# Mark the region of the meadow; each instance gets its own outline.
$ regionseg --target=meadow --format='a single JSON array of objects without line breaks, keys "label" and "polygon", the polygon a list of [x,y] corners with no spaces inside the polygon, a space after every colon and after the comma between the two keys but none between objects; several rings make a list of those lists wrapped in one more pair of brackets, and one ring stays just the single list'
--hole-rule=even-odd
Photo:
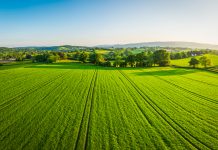
[{"label": "meadow", "polygon": [[118,68],[94,66],[89,64],[71,63],[56,63],[52,64],[28,64],[14,67],[12,66],[0,66],[0,149],[4,150],[11,149],[121,149],[218,149],[218,76],[216,73],[195,69],[164,67],[142,68]]},{"label": "meadow", "polygon": [[[171,60],[171,65],[186,67],[189,67],[189,64],[190,58],[185,58],[183,59]],[[211,59],[212,63],[211,66],[208,67],[211,67],[218,66],[218,55],[209,54],[205,54],[207,55],[203,55],[205,56],[210,59]],[[200,63],[197,67],[202,68],[204,68],[204,65],[203,67]],[[196,56],[197,60],[198,59],[203,56]]]}]

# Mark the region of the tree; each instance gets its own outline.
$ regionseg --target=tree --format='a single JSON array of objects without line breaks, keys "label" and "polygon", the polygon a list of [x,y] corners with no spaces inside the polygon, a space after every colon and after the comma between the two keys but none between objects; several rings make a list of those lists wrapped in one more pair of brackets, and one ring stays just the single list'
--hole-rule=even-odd
[{"label": "tree", "polygon": [[154,63],[159,65],[160,66],[168,66],[170,63],[170,53],[165,50],[157,50],[158,51],[155,51],[153,56],[154,60]]},{"label": "tree", "polygon": [[98,53],[96,53],[96,64],[100,64],[105,62],[105,60],[102,54]]},{"label": "tree", "polygon": [[182,58],[187,58],[188,57],[187,52],[181,52],[182,56]]},{"label": "tree", "polygon": [[191,58],[190,62],[189,60],[189,65],[192,66],[193,66],[193,68],[197,67],[195,66],[199,64],[199,60],[193,57],[194,58]]},{"label": "tree", "polygon": [[116,67],[120,67],[120,65],[122,61],[122,57],[120,56],[116,56],[115,59],[114,66]]},{"label": "tree", "polygon": [[15,56],[16,61],[23,61],[25,58],[25,53],[19,52],[17,53],[12,54]]},{"label": "tree", "polygon": [[175,55],[175,59],[182,59],[183,58],[182,53],[178,52],[180,53],[176,53]]},{"label": "tree", "polygon": [[102,54],[98,53],[95,53],[95,52],[91,54],[90,57],[90,62],[91,62],[97,65],[101,64],[105,62],[105,60]]},{"label": "tree", "polygon": [[50,55],[47,60],[47,63],[50,63],[57,62],[58,59],[60,59],[60,56],[58,55]]},{"label": "tree", "polygon": [[171,52],[170,54],[170,58],[171,60],[176,59],[176,53]]},{"label": "tree", "polygon": [[26,59],[31,59],[32,57],[32,55],[30,54],[26,54]]},{"label": "tree", "polygon": [[199,60],[199,61],[203,67],[204,65],[205,69],[206,67],[211,65],[211,59],[207,58],[206,56],[202,56]]},{"label": "tree", "polygon": [[101,62],[102,66],[108,67],[111,67],[111,62],[109,61],[107,61],[102,63]]},{"label": "tree", "polygon": [[33,62],[47,62],[48,58],[49,58],[49,54],[45,53],[46,54],[35,55],[37,56],[33,57]]},{"label": "tree", "polygon": [[145,63],[145,66],[149,67],[153,66],[154,62],[154,59],[153,52],[149,51],[147,53],[146,59],[144,63]]},{"label": "tree", "polygon": [[126,59],[126,62],[132,67],[134,67],[136,62],[136,58],[135,55],[131,55],[133,54],[129,55]]},{"label": "tree", "polygon": [[139,67],[141,67],[145,66],[145,65],[147,58],[146,53],[144,52],[140,53],[139,52],[136,56],[136,58],[137,64],[135,64]]},{"label": "tree", "polygon": [[123,52],[126,57],[133,54],[132,53],[129,49],[128,49],[127,49]]},{"label": "tree", "polygon": [[121,62],[120,65],[120,67],[127,67],[127,65],[126,60],[125,62]]},{"label": "tree", "polygon": [[74,54],[73,59],[78,60],[79,60],[81,53],[78,51]]},{"label": "tree", "polygon": [[94,52],[92,53],[91,53],[89,57],[89,61],[94,64],[96,64],[96,53]]},{"label": "tree", "polygon": [[80,61],[84,63],[86,62],[89,56],[90,55],[86,52],[82,52],[79,57],[79,61]]},{"label": "tree", "polygon": [[54,55],[50,53],[51,54],[47,53],[43,53],[45,54],[36,55],[35,57],[32,57],[32,61],[34,62],[38,62],[51,63],[55,62],[60,58],[59,55]]},{"label": "tree", "polygon": [[112,51],[109,52],[109,53],[104,56],[108,59],[106,60],[115,60],[115,53]]},{"label": "tree", "polygon": [[24,56],[20,54],[19,53],[16,57],[16,61],[23,61],[24,60]]},{"label": "tree", "polygon": [[67,57],[66,53],[62,52],[58,52],[59,58],[63,60],[66,59],[67,59]]}]

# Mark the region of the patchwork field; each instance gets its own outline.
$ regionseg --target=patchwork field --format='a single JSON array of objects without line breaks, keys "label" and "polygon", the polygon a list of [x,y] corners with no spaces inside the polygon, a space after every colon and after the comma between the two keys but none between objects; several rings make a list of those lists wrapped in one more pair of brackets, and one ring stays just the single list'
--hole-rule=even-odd
[{"label": "patchwork field", "polygon": [[37,65],[29,64],[25,66],[0,69],[0,149],[4,150],[9,149],[119,149],[218,149],[218,75],[208,71],[165,67],[167,68],[130,68],[120,69],[99,67],[74,63],[59,63],[47,65]]}]

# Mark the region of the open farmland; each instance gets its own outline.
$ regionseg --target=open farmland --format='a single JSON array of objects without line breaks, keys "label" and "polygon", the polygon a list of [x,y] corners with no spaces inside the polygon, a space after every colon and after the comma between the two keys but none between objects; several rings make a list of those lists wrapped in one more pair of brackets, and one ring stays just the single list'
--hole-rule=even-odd
[{"label": "open farmland", "polygon": [[[179,66],[184,67],[188,67],[189,66],[189,62],[191,58],[185,58],[183,59],[171,60],[171,65]],[[217,66],[218,66],[218,56],[217,55],[209,54],[204,55],[209,58],[210,60],[211,58],[212,64],[211,65],[212,67]],[[198,66],[199,68],[203,68],[204,66],[203,67],[200,63]],[[198,59],[202,56],[196,56],[197,60]]]},{"label": "open farmland", "polygon": [[4,150],[9,149],[146,149],[218,149],[218,75],[207,71],[166,67],[162,68],[155,67],[151,68],[131,68],[119,69],[93,66],[93,65],[74,63],[57,63],[55,64],[37,65],[31,64],[21,67],[12,68],[8,67],[0,71],[0,149]]}]

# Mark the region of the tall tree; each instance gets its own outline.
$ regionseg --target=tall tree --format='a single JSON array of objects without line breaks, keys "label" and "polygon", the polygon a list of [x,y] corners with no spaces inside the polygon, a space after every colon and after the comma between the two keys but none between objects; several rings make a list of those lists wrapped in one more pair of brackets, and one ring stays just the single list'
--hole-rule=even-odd
[{"label": "tall tree", "polygon": [[87,52],[83,52],[80,54],[79,61],[80,61],[84,63],[88,60],[89,54]]},{"label": "tall tree", "polygon": [[154,60],[154,63],[159,65],[160,66],[166,66],[170,64],[170,53],[165,50],[158,50],[156,51],[155,51],[153,56]]},{"label": "tall tree", "polygon": [[102,54],[98,53],[96,55],[96,64],[100,64],[105,62],[105,60]]},{"label": "tall tree", "polygon": [[92,54],[91,52],[89,59],[91,63],[96,64],[96,53],[95,50]]},{"label": "tall tree", "polygon": [[194,57],[190,59],[192,60],[189,61],[190,66],[193,66],[193,68],[197,67],[195,66],[199,64],[199,60]]},{"label": "tall tree", "polygon": [[126,58],[126,62],[132,67],[134,67],[136,62],[136,56],[132,54],[130,55]]},{"label": "tall tree", "polygon": [[73,55],[73,59],[78,60],[79,60],[81,54],[82,53],[78,51]]},{"label": "tall tree", "polygon": [[211,65],[211,59],[207,58],[209,57],[203,56],[199,59],[199,61],[203,67],[204,65],[205,69],[206,67]]},{"label": "tall tree", "polygon": [[141,52],[143,53],[138,53],[136,56],[137,66],[142,67],[144,66],[146,61],[147,61],[147,56],[145,52]]},{"label": "tall tree", "polygon": [[98,65],[104,62],[105,62],[105,60],[102,54],[94,52],[94,54],[93,52],[90,56],[90,61],[95,64]]},{"label": "tall tree", "polygon": [[122,61],[122,57],[118,55],[118,56],[115,57],[114,66],[116,67],[120,67],[120,65]]}]

